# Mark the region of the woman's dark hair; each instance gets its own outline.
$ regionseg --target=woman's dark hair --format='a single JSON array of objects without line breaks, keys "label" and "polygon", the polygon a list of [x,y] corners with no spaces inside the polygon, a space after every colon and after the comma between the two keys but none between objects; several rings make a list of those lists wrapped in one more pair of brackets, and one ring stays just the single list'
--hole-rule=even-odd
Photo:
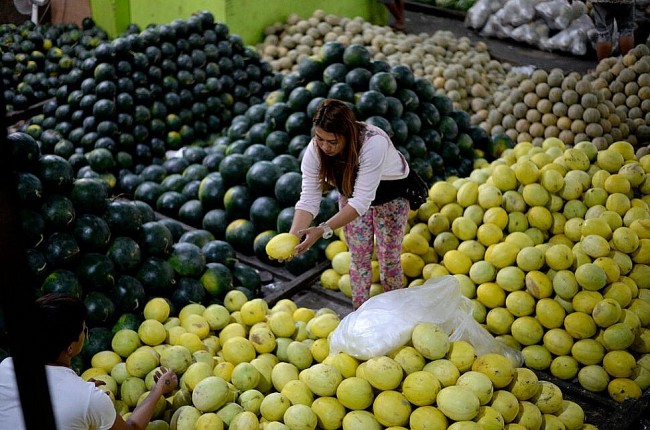
[{"label": "woman's dark hair", "polygon": [[39,344],[43,359],[47,362],[55,361],[61,352],[65,350],[72,342],[77,341],[84,327],[87,311],[83,301],[74,296],[56,293],[40,296],[36,301],[36,316],[38,331]]},{"label": "woman's dark hair", "polygon": [[[322,184],[332,184],[338,170],[344,165],[341,184],[338,184],[341,193],[346,196],[351,196],[356,178],[362,141],[361,134],[363,126],[356,119],[353,111],[345,102],[334,99],[325,99],[319,104],[313,119],[313,125],[325,131],[336,135],[339,144],[345,143],[343,150],[336,158],[327,156],[319,147],[318,149],[321,162],[320,179]],[[337,164],[336,159],[345,161]]]}]

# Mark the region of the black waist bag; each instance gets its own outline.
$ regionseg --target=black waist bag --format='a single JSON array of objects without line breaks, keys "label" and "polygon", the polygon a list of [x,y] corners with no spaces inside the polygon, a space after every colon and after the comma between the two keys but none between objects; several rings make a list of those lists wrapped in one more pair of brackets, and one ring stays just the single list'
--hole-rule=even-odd
[{"label": "black waist bag", "polygon": [[383,204],[393,200],[399,197],[403,197],[407,198],[411,209],[416,210],[427,200],[429,188],[425,182],[415,170],[411,168],[407,177],[402,179],[394,180],[381,180],[376,192],[375,198],[370,206],[375,206]]}]

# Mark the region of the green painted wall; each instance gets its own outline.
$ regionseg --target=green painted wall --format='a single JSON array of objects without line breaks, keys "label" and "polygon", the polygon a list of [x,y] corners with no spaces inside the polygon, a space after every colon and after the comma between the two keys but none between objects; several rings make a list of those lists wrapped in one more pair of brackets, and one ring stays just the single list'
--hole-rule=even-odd
[{"label": "green painted wall", "polygon": [[372,23],[385,25],[388,21],[388,15],[384,6],[375,0],[220,0],[90,0],[92,16],[95,22],[107,31],[110,36],[114,37],[126,29],[129,23],[134,23],[143,28],[150,24],[168,23],[177,18],[184,19],[199,11],[208,10],[213,13],[216,21],[225,23],[229,27],[230,33],[240,35],[246,44],[255,44],[262,41],[264,29],[277,22],[284,22],[288,16],[294,13],[303,18],[311,17],[315,10],[321,9],[327,13],[343,16],[354,17],[359,16]]},{"label": "green painted wall", "polygon": [[91,15],[96,24],[105,30],[108,34],[112,38],[123,32],[127,27],[131,21],[130,10],[130,2],[123,0],[90,0],[90,5]]}]

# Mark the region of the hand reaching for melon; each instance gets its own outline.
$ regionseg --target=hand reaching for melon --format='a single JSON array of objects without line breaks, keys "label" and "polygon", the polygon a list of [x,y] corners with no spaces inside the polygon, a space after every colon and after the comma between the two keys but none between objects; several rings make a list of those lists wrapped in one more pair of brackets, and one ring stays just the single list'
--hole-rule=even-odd
[{"label": "hand reaching for melon", "polygon": [[87,382],[91,382],[92,383],[97,387],[104,385],[106,385],[105,381],[101,380],[97,380],[93,378],[89,378]]},{"label": "hand reaching for melon", "polygon": [[161,367],[157,369],[154,375],[154,381],[156,384],[156,386],[160,386],[160,388],[163,394],[166,394],[174,390],[178,385],[178,378],[174,370],[170,368]]},{"label": "hand reaching for melon", "polygon": [[322,236],[323,229],[319,226],[312,226],[298,231],[298,236],[300,243],[295,246],[295,251],[293,256],[298,256],[304,253],[310,249]]}]

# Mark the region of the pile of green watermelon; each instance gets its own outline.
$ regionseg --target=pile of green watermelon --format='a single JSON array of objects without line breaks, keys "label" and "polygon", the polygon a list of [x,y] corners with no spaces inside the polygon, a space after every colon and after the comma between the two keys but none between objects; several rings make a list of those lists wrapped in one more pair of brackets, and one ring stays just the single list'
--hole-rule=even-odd
[{"label": "pile of green watermelon", "polygon": [[25,132],[13,132],[8,137],[13,164],[16,168],[16,184],[20,208],[19,217],[26,247],[29,280],[38,295],[53,292],[64,292],[83,298],[87,308],[92,341],[88,343],[89,352],[83,357],[91,357],[95,348],[104,348],[115,330],[139,324],[144,304],[152,297],[167,297],[175,310],[191,303],[221,303],[228,290],[240,289],[249,299],[260,295],[261,277],[253,267],[238,260],[234,249],[227,241],[215,239],[207,230],[192,229],[173,219],[159,216],[144,202],[111,195],[109,185],[101,178],[76,178],[71,163],[59,155],[41,153],[39,143]]},{"label": "pile of green watermelon", "polygon": [[102,42],[108,40],[108,35],[89,18],[84,18],[80,27],[75,24],[53,24],[35,25],[32,21],[28,20],[19,25],[10,23],[0,24],[0,54],[1,58],[0,73],[2,80],[7,111],[20,111],[54,96],[56,90],[80,73],[79,67],[85,59],[91,57],[93,49]]},{"label": "pile of green watermelon", "polygon": [[277,87],[275,76],[254,51],[244,46],[240,36],[229,34],[226,24],[214,23],[212,13],[205,12],[184,20],[178,19],[169,24],[150,27],[137,34],[129,33],[97,46],[65,84],[56,89],[55,96],[43,105],[43,114],[32,117],[25,131],[42,142],[44,153],[53,153],[70,160],[77,176],[97,174],[117,177],[123,169],[138,173],[151,164],[162,164],[168,150],[177,150],[186,145],[206,145],[205,139],[229,125],[232,117],[247,110],[249,105],[261,102],[265,93]]}]

